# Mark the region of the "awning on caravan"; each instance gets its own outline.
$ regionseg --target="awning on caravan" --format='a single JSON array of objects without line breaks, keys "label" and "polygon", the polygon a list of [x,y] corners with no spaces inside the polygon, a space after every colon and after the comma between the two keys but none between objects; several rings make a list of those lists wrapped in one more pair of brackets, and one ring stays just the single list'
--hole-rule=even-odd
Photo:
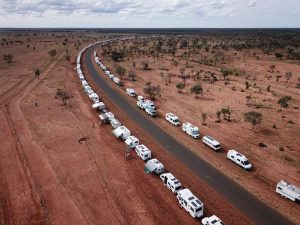
[{"label": "awning on caravan", "polygon": [[148,172],[152,173],[156,168],[156,166],[151,160],[147,162],[145,166],[145,168]]}]

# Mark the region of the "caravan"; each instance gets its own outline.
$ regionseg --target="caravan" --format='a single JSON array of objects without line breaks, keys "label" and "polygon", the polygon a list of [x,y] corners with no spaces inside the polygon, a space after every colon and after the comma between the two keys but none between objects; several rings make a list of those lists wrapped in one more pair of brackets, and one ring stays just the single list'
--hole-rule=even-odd
[{"label": "caravan", "polygon": [[114,128],[115,129],[121,126],[122,125],[120,121],[119,120],[115,118],[111,118],[109,121],[113,129]]},{"label": "caravan", "polygon": [[210,147],[214,150],[217,151],[221,149],[221,147],[220,143],[211,137],[209,136],[205,136],[202,138],[202,142],[209,146]]},{"label": "caravan", "polygon": [[195,126],[188,122],[184,123],[183,122],[182,129],[183,131],[194,138],[200,138],[200,136],[198,127]]},{"label": "caravan", "polygon": [[214,216],[208,217],[203,218],[201,222],[202,222],[203,225],[225,225],[224,221],[223,223],[222,220],[217,217],[218,216],[212,215]]},{"label": "caravan", "polygon": [[294,185],[288,183],[282,180],[280,181],[279,181],[276,187],[276,192],[280,194],[282,196],[291,200],[291,201],[298,202],[300,203],[300,188]]},{"label": "caravan", "polygon": [[164,185],[166,185],[168,189],[172,191],[175,194],[177,194],[178,191],[181,190],[182,187],[180,182],[170,173],[164,173],[160,175],[160,179],[164,182]]},{"label": "caravan", "polygon": [[137,155],[145,161],[149,159],[151,159],[151,152],[145,145],[141,144],[142,145],[139,145],[135,147],[135,152],[136,150]]},{"label": "caravan", "polygon": [[134,148],[138,146],[139,145],[139,141],[138,138],[137,138],[134,136],[130,136],[126,138],[125,143],[129,148]]},{"label": "caravan", "polygon": [[102,102],[97,102],[93,104],[92,107],[93,109],[97,109],[101,111],[101,110],[105,109],[105,104]]},{"label": "caravan", "polygon": [[135,90],[130,88],[128,88],[127,87],[126,92],[129,96],[134,97],[136,96]]},{"label": "caravan", "polygon": [[113,129],[113,134],[118,138],[120,138],[124,140],[131,135],[131,133],[129,129],[128,129],[124,126],[121,126],[117,127],[114,131]]},{"label": "caravan", "polygon": [[204,210],[204,206],[202,202],[196,197],[195,197],[189,189],[185,189],[178,191],[177,196],[179,203],[193,218],[198,218],[202,216],[203,216]]},{"label": "caravan", "polygon": [[164,168],[163,164],[159,162],[155,157],[154,159],[152,159],[148,160],[146,164],[145,163],[145,168],[148,172],[152,173],[153,172],[156,174],[160,174],[164,172]]}]

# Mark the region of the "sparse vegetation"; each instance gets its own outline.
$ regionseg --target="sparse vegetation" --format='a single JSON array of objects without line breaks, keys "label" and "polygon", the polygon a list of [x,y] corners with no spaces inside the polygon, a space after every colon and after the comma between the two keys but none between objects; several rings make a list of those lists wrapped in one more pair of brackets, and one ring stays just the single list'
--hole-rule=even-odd
[{"label": "sparse vegetation", "polygon": [[145,94],[147,94],[153,101],[155,98],[155,97],[160,95],[161,93],[161,87],[158,85],[152,85],[152,83],[151,82],[147,82],[145,85],[145,88],[143,89]]},{"label": "sparse vegetation", "polygon": [[5,61],[10,65],[13,61],[13,57],[15,57],[11,54],[4,54],[3,57],[4,61]]},{"label": "sparse vegetation", "polygon": [[292,98],[291,96],[283,96],[283,97],[279,99],[277,103],[280,104],[281,107],[283,108],[287,108],[289,106],[288,103]]},{"label": "sparse vegetation", "polygon": [[262,119],[262,114],[258,112],[254,111],[249,111],[251,112],[248,112],[244,114],[244,118],[245,122],[250,122],[252,126],[253,129],[256,125],[257,125],[261,123]]},{"label": "sparse vegetation", "polygon": [[196,98],[198,98],[198,95],[201,94],[202,95],[203,90],[200,84],[197,84],[195,85],[191,88],[191,92],[194,93]]}]

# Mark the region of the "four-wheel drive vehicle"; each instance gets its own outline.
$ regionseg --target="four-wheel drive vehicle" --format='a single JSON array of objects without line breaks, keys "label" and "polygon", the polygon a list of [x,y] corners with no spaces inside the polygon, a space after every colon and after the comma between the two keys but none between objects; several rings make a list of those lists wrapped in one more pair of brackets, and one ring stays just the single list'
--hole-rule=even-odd
[{"label": "four-wheel drive vehicle", "polygon": [[172,124],[176,126],[180,126],[180,122],[178,117],[172,113],[166,113],[166,120],[170,122]]},{"label": "four-wheel drive vehicle", "polygon": [[203,218],[201,222],[202,222],[203,225],[225,225],[225,223],[216,216],[214,215],[210,217],[207,217]]},{"label": "four-wheel drive vehicle", "polygon": [[164,173],[160,175],[160,179],[164,182],[164,185],[166,185],[168,189],[172,191],[175,194],[177,194],[178,191],[181,190],[182,187],[180,182],[170,173]]},{"label": "four-wheel drive vehicle", "polygon": [[204,204],[196,197],[193,194],[189,189],[183,189],[177,192],[177,198],[181,207],[182,207],[194,218],[198,218],[203,216],[204,210]]},{"label": "four-wheel drive vehicle", "polygon": [[300,203],[300,188],[294,185],[290,184],[285,181],[282,180],[278,182],[276,188],[276,192],[280,194],[282,196],[291,200],[292,201]]},{"label": "four-wheel drive vehicle", "polygon": [[248,170],[252,169],[252,165],[251,165],[246,157],[240,153],[235,150],[229,150],[227,154],[227,158],[231,160],[243,168],[247,170]]},{"label": "four-wheel drive vehicle", "polygon": [[205,136],[202,138],[202,142],[209,146],[210,147],[214,150],[217,151],[221,149],[221,147],[220,143],[211,137],[209,136]]},{"label": "four-wheel drive vehicle", "polygon": [[185,133],[186,131],[186,133],[194,138],[200,138],[199,130],[198,127],[195,126],[188,122],[184,123],[183,122],[182,129]]}]

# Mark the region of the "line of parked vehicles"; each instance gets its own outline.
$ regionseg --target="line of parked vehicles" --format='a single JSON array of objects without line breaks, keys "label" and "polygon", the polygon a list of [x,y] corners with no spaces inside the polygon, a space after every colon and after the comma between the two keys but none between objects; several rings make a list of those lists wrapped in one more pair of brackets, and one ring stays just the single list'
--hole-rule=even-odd
[{"label": "line of parked vehicles", "polygon": [[[93,103],[91,107],[100,111],[99,118],[101,122],[108,123],[112,126],[114,135],[119,139],[123,140],[127,148],[133,149],[140,158],[145,161],[145,170],[150,173],[154,173],[160,176],[160,178],[164,184],[176,197],[181,207],[185,209],[193,218],[199,218],[203,216],[204,212],[204,204],[188,189],[183,187],[179,180],[170,173],[165,173],[165,166],[157,159],[152,157],[151,150],[143,144],[141,144],[138,138],[132,135],[129,129],[122,125],[120,121],[116,119],[113,113],[107,111],[104,103],[100,101],[100,97],[94,92],[85,79],[81,69],[81,57],[83,52],[94,45],[101,44],[106,44],[112,42],[112,40],[107,40],[94,43],[86,47],[79,52],[77,59],[77,65],[76,69],[84,91],[86,93]],[[276,192],[294,201],[300,201],[300,188],[281,180],[277,185]],[[133,88],[127,88],[126,93],[132,97],[137,97],[137,106],[153,117],[157,115],[155,104],[149,100],[145,100],[142,96],[138,96]],[[243,168],[248,170],[252,168],[252,166],[246,157],[235,150],[229,150],[227,154],[228,158]],[[199,128],[187,122],[182,124],[182,130],[194,138],[200,138]],[[106,75],[110,77],[117,85],[123,85],[119,78],[114,80],[115,76],[108,70],[97,55],[96,51],[94,51],[95,62],[100,66]],[[202,139],[203,142],[217,152],[221,147],[220,143],[211,137],[205,135]],[[210,217],[206,217],[201,220],[202,224],[209,225],[224,225],[221,219],[214,215]],[[180,126],[181,123],[178,117],[172,113],[166,113],[165,119],[175,126]]]}]

